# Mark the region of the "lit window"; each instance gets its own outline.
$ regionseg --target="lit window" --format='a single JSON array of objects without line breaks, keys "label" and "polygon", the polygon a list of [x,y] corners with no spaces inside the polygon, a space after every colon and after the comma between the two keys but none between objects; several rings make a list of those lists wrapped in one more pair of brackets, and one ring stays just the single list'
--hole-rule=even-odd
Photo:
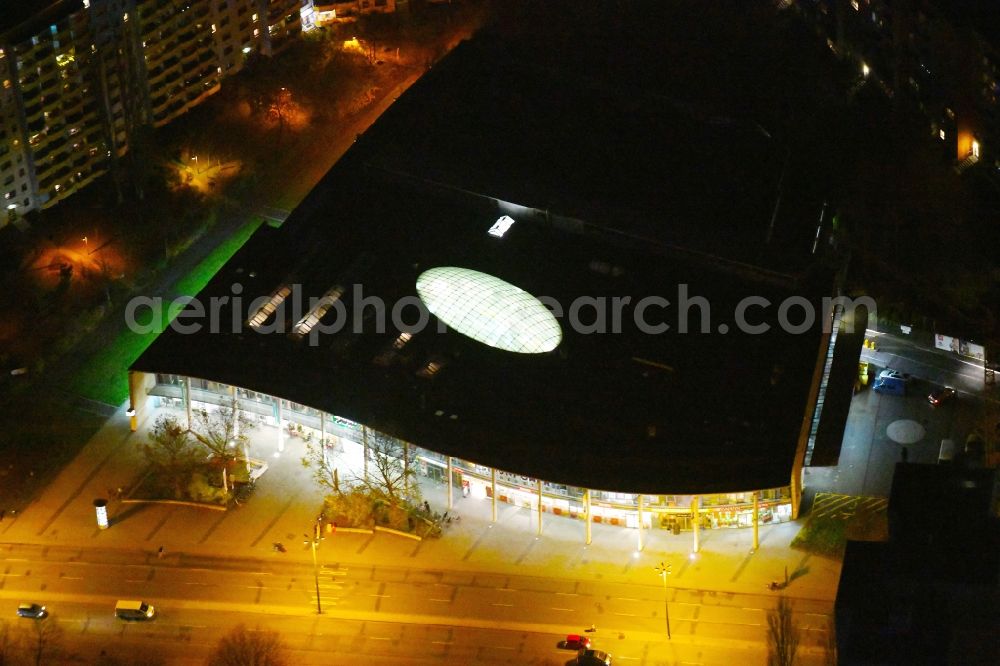
[{"label": "lit window", "polygon": [[252,13],[252,21],[257,21],[258,19],[258,14],[254,13],[253,15]]},{"label": "lit window", "polygon": [[946,136],[945,131],[944,129],[940,129],[939,132],[939,137],[941,140],[945,140]]},{"label": "lit window", "polygon": [[123,22],[128,22],[129,18],[129,16],[127,12],[123,14]]},{"label": "lit window", "polygon": [[971,151],[972,155],[976,158],[980,158],[980,145],[977,140],[973,139],[971,146]]},{"label": "lit window", "polygon": [[489,234],[496,237],[503,237],[504,235],[515,222],[510,216],[504,215],[498,219],[488,231]]},{"label": "lit window", "polygon": [[214,34],[218,31],[217,30],[215,23],[211,24],[211,33]]},{"label": "lit window", "polygon": [[83,0],[83,7],[86,9],[90,7],[90,0]]},{"label": "lit window", "polygon": [[430,312],[456,331],[490,347],[520,353],[544,353],[554,350],[562,340],[561,328],[553,315],[538,299],[521,289],[494,276],[468,269],[456,267],[437,267],[424,272],[418,277],[416,287],[419,296]]},{"label": "lit window", "polygon": [[253,36],[255,37],[259,36],[260,32],[259,29],[255,28],[253,31]]},{"label": "lit window", "polygon": [[862,75],[867,78],[870,73],[870,69],[868,65],[866,63],[862,63],[862,69],[861,67]]}]

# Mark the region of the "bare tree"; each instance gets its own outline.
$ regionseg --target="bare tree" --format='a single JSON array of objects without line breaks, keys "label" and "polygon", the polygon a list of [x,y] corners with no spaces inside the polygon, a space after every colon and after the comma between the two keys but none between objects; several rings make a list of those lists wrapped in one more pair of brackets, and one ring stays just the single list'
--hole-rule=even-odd
[{"label": "bare tree", "polygon": [[33,628],[27,640],[28,653],[35,666],[40,666],[58,652],[63,632],[61,627],[48,619],[33,621]]},{"label": "bare tree", "polygon": [[286,662],[284,645],[278,633],[273,631],[249,630],[242,624],[235,627],[221,639],[209,659],[208,666],[284,666]]},{"label": "bare tree", "polygon": [[8,624],[6,620],[0,620],[0,666],[5,666],[11,662],[11,653],[13,649],[13,639]]},{"label": "bare tree", "polygon": [[416,503],[420,499],[419,490],[415,482],[415,458],[414,449],[394,438],[382,434],[369,431],[368,440],[368,474],[354,477],[355,482],[367,489],[373,496],[385,499],[394,509],[403,502]]},{"label": "bare tree", "polygon": [[307,442],[306,447],[306,455],[301,458],[302,466],[311,471],[314,482],[327,494],[341,492],[338,470],[334,465],[332,456],[327,453],[323,442]]},{"label": "bare tree", "polygon": [[248,439],[246,432],[254,427],[253,423],[242,415],[234,396],[229,405],[221,405],[214,411],[201,410],[192,413],[191,436],[209,451],[213,459],[222,466],[222,479],[224,492],[228,492],[229,488],[227,472],[228,466],[243,455]]},{"label": "bare tree", "polygon": [[791,604],[787,598],[780,597],[775,608],[769,612],[767,617],[768,627],[767,641],[768,647],[768,666],[793,666],[800,639],[800,632],[793,619]]},{"label": "bare tree", "polygon": [[148,441],[141,445],[140,449],[150,464],[170,475],[173,482],[176,497],[181,495],[185,473],[196,461],[199,451],[194,446],[194,441],[189,431],[173,416],[163,415],[158,418],[153,428],[148,435]]}]

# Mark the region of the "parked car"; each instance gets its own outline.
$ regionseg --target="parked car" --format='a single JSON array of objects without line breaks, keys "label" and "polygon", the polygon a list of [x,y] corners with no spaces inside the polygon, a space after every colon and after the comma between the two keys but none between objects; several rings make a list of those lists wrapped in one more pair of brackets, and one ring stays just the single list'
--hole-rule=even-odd
[{"label": "parked car", "polygon": [[49,614],[45,606],[33,603],[23,603],[18,606],[17,613],[18,617],[33,619],[43,619]]},{"label": "parked car", "polygon": [[951,387],[945,386],[939,388],[928,395],[928,402],[933,406],[937,406],[955,399],[957,393],[955,389]]},{"label": "parked car", "polygon": [[571,634],[566,636],[565,640],[560,642],[559,648],[573,650],[578,650],[590,648],[591,644],[591,640],[589,637],[573,634]]}]

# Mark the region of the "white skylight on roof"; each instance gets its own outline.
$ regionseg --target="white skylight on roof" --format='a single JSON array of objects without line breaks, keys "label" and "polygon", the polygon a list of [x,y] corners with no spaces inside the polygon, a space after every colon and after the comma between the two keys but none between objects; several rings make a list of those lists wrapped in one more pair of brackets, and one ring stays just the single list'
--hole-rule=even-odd
[{"label": "white skylight on roof", "polygon": [[496,237],[503,237],[504,235],[514,223],[514,219],[507,215],[504,215],[497,220],[488,231],[489,234]]},{"label": "white skylight on roof", "polygon": [[561,327],[552,314],[537,298],[517,287],[491,275],[460,267],[436,267],[426,271],[418,277],[416,287],[419,296],[430,311],[452,329],[488,346],[518,353],[544,353],[555,349],[562,340]]}]

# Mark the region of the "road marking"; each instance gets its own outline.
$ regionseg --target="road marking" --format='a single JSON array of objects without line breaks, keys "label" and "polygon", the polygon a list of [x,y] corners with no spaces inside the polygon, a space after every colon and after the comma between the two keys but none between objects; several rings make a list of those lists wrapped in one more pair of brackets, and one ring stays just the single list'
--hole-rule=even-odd
[{"label": "road marking", "polygon": [[575,609],[567,608],[550,607],[551,610],[561,611],[568,612],[575,612]]},{"label": "road marking", "polygon": [[748,611],[763,611],[766,609],[760,608],[742,607],[741,610]]},{"label": "road marking", "polygon": [[372,640],[380,640],[385,641],[394,640],[390,637],[382,637],[370,636],[366,638],[368,638]]},{"label": "road marking", "polygon": [[436,602],[440,602],[449,603],[452,601],[449,599],[428,598],[428,600]]},{"label": "road marking", "polygon": [[391,595],[377,594],[369,594],[368,596],[374,597],[385,598],[389,598],[390,596]]},{"label": "road marking", "polygon": [[494,649],[504,650],[508,650],[512,651],[516,649],[515,647],[501,646],[495,646],[497,645],[491,647]]},{"label": "road marking", "polygon": [[621,616],[632,617],[636,617],[636,614],[628,613],[615,613],[615,615]]},{"label": "road marking", "polygon": [[556,595],[567,596],[579,596],[579,594],[578,593],[574,593],[560,592],[559,591],[555,592]]},{"label": "road marking", "polygon": [[63,580],[80,580],[84,579],[82,577],[66,576],[59,577]]},{"label": "road marking", "polygon": [[496,588],[494,589],[498,591],[511,592],[517,592],[517,590],[516,589],[508,588]]},{"label": "road marking", "polygon": [[14,562],[29,562],[29,560],[25,558],[5,558],[5,561]]},{"label": "road marking", "polygon": [[212,586],[216,585],[213,583],[185,581],[184,584],[187,585]]},{"label": "road marking", "polygon": [[125,582],[134,583],[143,583],[147,582],[146,579],[125,579]]},{"label": "road marking", "polygon": [[617,597],[614,599],[619,600],[633,602],[640,602],[643,600],[631,598],[625,598]]},{"label": "road marking", "polygon": [[443,645],[449,645],[453,643],[450,641],[432,641],[432,644]]},{"label": "road marking", "polygon": [[497,603],[493,603],[490,605],[494,606],[507,607],[513,607],[514,605],[515,604]]}]

